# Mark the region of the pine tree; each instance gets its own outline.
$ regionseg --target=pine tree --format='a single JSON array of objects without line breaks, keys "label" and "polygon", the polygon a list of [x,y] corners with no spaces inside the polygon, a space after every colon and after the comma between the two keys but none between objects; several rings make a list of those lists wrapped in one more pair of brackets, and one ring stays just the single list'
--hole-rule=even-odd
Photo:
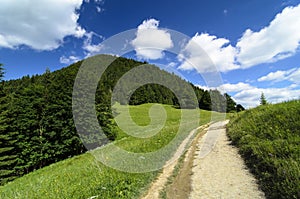
[{"label": "pine tree", "polygon": [[0,185],[2,185],[8,181],[12,180],[12,179],[16,178],[16,174],[14,169],[16,161],[16,152],[15,145],[16,141],[15,137],[15,133],[11,132],[11,125],[12,119],[10,115],[9,106],[9,102],[8,97],[4,92],[2,79],[4,76],[4,70],[2,66],[2,64],[0,64]]},{"label": "pine tree", "polygon": [[236,103],[226,92],[224,95],[226,99],[226,106],[227,104],[226,112],[235,112],[236,110]]},{"label": "pine tree", "polygon": [[211,110],[211,99],[210,92],[208,91],[204,91],[204,92],[201,99],[199,101],[199,108],[205,110]]},{"label": "pine tree", "polygon": [[0,63],[0,81],[2,81],[4,76],[4,69],[3,64]]},{"label": "pine tree", "polygon": [[263,92],[261,94],[260,101],[260,105],[266,105],[267,103],[267,101]]},{"label": "pine tree", "polygon": [[16,163],[17,159],[16,146],[16,132],[13,131],[11,127],[12,121],[9,108],[8,107],[8,103],[4,103],[8,101],[8,97],[2,95],[0,101],[0,184],[4,184],[4,183],[13,179],[16,177],[15,168]]},{"label": "pine tree", "polygon": [[236,109],[237,112],[240,112],[245,110],[245,109],[241,104],[237,104]]}]

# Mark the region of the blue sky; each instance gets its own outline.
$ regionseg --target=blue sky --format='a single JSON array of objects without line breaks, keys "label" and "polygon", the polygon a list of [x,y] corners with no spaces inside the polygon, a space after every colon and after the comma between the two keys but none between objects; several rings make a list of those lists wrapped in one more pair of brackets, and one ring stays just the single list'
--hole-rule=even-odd
[{"label": "blue sky", "polygon": [[[126,56],[164,66],[179,73],[186,79],[203,88],[210,87],[201,79],[202,74],[211,72],[211,65],[204,65],[202,54],[198,52],[193,44],[200,46],[206,53],[224,81],[217,88],[228,93],[239,103],[247,108],[259,105],[259,97],[263,91],[269,102],[275,103],[287,100],[300,98],[300,0],[253,0],[249,1],[231,0],[225,1],[209,0],[193,0],[183,1],[175,0],[153,1],[137,0],[42,0],[38,1],[28,0],[0,0],[0,63],[3,63],[6,70],[6,80],[19,78],[25,75],[41,74],[48,68],[53,71],[69,65],[74,62],[95,54],[104,52],[102,42],[117,34],[130,29],[136,29],[135,38],[128,43],[135,49]],[[172,35],[172,30],[185,34],[190,38],[182,46],[182,52],[177,55],[173,55],[167,52],[177,44]],[[157,50],[143,49],[148,47],[157,48]]]}]

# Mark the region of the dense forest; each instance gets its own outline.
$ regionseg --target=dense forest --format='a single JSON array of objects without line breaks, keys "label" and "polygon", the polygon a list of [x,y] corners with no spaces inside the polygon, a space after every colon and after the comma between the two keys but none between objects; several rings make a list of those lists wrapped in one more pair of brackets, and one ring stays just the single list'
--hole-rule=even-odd
[{"label": "dense forest", "polygon": [[[6,81],[2,81],[4,73],[3,66],[0,65],[0,159],[0,185],[5,183],[25,174],[50,164],[84,152],[86,151],[76,131],[73,119],[72,108],[72,96],[74,81],[82,62],[82,60],[58,71],[51,72],[47,69],[43,75],[25,76],[21,79]],[[190,84],[195,92],[197,98],[194,102],[187,101],[184,103],[180,103],[176,95],[166,87],[158,84],[147,84],[130,93],[122,92],[122,86],[118,93],[127,97],[129,101],[122,101],[123,97],[115,96],[114,100],[122,104],[127,104],[136,105],[146,103],[161,103],[170,104],[179,108],[194,108],[198,107],[202,109],[225,112],[238,111],[244,108],[240,105],[237,105],[228,94],[222,95],[219,91],[215,90],[205,91],[183,80],[179,77],[162,70],[155,66],[149,65],[151,69],[151,75],[161,78],[161,81],[175,81],[178,87],[182,84]],[[119,79],[127,72],[136,67],[147,63],[119,57],[114,57],[115,61],[106,69],[99,82],[95,99],[95,104],[98,120],[108,138],[113,141],[117,134],[112,114],[111,106],[112,92]],[[105,55],[100,55],[99,59],[111,59],[113,56]],[[134,83],[125,81],[120,84],[124,86]],[[184,89],[181,94],[184,98]],[[213,98],[219,100],[210,100]],[[91,143],[96,142],[92,140]]]}]

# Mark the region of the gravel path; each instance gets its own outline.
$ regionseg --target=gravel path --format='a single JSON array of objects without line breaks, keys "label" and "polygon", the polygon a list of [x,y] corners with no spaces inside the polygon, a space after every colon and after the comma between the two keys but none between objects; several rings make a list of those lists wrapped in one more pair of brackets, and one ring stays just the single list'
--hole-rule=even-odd
[{"label": "gravel path", "polygon": [[220,198],[224,199],[241,198],[246,199],[265,198],[263,192],[259,191],[258,186],[255,179],[246,168],[246,167],[236,148],[231,145],[226,134],[225,126],[228,121],[225,121],[216,123],[210,127],[208,131],[198,143],[198,150],[196,152],[192,170],[193,174],[191,178],[192,182],[192,191],[190,195],[190,199],[198,199]]}]

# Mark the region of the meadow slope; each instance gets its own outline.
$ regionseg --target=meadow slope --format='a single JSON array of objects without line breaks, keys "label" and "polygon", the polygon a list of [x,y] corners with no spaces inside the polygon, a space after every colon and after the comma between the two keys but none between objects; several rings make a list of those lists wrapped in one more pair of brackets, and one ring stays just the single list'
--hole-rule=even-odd
[{"label": "meadow slope", "polygon": [[234,144],[238,146],[240,152],[250,169],[256,176],[260,184],[261,189],[265,192],[267,198],[300,198],[300,126],[300,103],[299,99],[298,100],[271,105],[265,105],[240,113],[233,117],[228,125],[228,134]]},{"label": "meadow slope", "polygon": [[[31,173],[14,181],[9,183],[4,186],[0,187],[0,198],[40,198],[88,198],[94,196],[101,198],[137,198],[147,190],[150,184],[158,174],[160,170],[141,173],[129,173],[111,168],[97,161],[92,154],[89,152],[57,163],[56,163]],[[118,136],[115,142],[118,147],[131,152],[149,152],[157,150],[165,145],[177,136],[178,129],[182,111],[188,115],[196,111],[200,116],[200,120],[191,118],[187,123],[182,125],[182,134],[179,136],[185,137],[193,129],[203,124],[210,122],[211,118],[211,112],[197,109],[193,110],[184,110],[176,109],[169,105],[159,105],[160,109],[164,110],[166,114],[166,120],[162,129],[156,134],[148,138],[138,138],[128,135],[120,129],[118,129]],[[149,117],[149,111],[154,104],[146,104],[142,105],[129,107],[131,117],[134,122],[141,126],[149,125],[153,121],[160,121],[155,117],[160,117],[160,114],[151,113],[152,118]],[[126,108],[117,104],[116,110],[121,112],[116,118],[123,118],[122,109]],[[219,114],[219,120],[225,115]],[[169,151],[170,157],[174,151]],[[101,148],[98,150],[104,150]]]}]

